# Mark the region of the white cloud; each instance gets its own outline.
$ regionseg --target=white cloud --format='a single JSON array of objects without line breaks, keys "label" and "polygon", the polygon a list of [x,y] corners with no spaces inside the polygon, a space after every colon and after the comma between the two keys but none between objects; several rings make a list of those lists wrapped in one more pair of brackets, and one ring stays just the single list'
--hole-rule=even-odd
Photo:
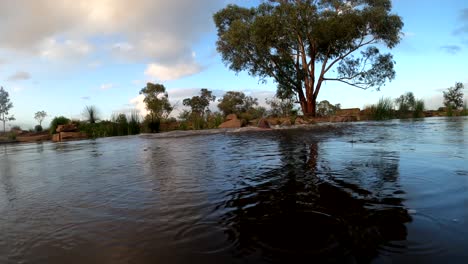
[{"label": "white cloud", "polygon": [[144,98],[144,95],[138,95],[137,97],[130,99],[130,104],[134,106],[134,108],[141,114],[139,115],[146,116],[148,113],[145,103],[143,102]]},{"label": "white cloud", "polygon": [[31,79],[31,75],[27,72],[23,71],[19,71],[9,76],[7,80],[10,81],[21,81]]},{"label": "white cloud", "polygon": [[112,88],[115,86],[111,83],[105,83],[107,84],[102,84],[100,87],[101,90],[107,90]]},{"label": "white cloud", "polygon": [[151,78],[161,81],[166,81],[173,80],[192,75],[198,73],[202,70],[202,67],[193,61],[188,63],[183,63],[172,65],[166,65],[154,63],[149,64],[145,71],[145,75]]},{"label": "white cloud", "polygon": [[39,53],[41,57],[47,60],[54,61],[65,61],[69,62],[73,60],[80,59],[88,55],[93,51],[94,47],[90,44],[85,41],[79,40],[71,40],[59,41],[55,38],[51,38],[46,40],[41,43],[39,49]]},{"label": "white cloud", "polygon": [[[101,56],[111,55],[131,61],[146,63],[154,62],[161,66],[161,70],[181,67],[181,61],[194,58],[193,46],[202,38],[203,34],[214,30],[212,14],[224,6],[227,2],[216,0],[180,0],[176,1],[158,0],[58,0],[16,0],[14,1],[0,1],[0,35],[3,39],[0,43],[0,50],[5,50],[26,52],[53,61],[65,61],[70,64],[77,59],[89,55],[94,51],[99,51]],[[181,68],[184,73],[192,73],[200,70],[191,63]],[[92,43],[94,39],[98,39],[96,48]]]}]

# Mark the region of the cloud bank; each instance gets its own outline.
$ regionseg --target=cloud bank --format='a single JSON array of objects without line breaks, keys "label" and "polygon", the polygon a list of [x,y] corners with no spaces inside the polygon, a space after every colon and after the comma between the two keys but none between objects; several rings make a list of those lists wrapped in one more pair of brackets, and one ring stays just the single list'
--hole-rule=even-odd
[{"label": "cloud bank", "polygon": [[193,57],[193,47],[204,34],[213,30],[212,14],[224,6],[226,2],[217,0],[180,0],[176,1],[158,0],[57,0],[16,0],[14,1],[0,1],[0,35],[3,39],[0,43],[0,50],[32,54],[49,61],[66,61],[70,63],[74,62],[98,52],[107,54],[112,58],[128,61],[148,64],[148,74],[162,80],[171,80],[196,73],[203,68]]}]

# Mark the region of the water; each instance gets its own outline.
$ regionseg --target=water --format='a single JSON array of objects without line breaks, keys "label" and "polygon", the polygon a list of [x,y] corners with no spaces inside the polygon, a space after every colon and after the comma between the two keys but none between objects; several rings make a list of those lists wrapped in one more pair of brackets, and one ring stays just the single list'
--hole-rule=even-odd
[{"label": "water", "polygon": [[468,256],[468,118],[429,118],[422,120],[360,123],[348,124],[326,133],[309,130],[291,130],[223,134],[191,137],[150,139],[139,137],[110,138],[88,141],[0,146],[0,263],[299,263],[303,262],[380,263],[467,263]]}]

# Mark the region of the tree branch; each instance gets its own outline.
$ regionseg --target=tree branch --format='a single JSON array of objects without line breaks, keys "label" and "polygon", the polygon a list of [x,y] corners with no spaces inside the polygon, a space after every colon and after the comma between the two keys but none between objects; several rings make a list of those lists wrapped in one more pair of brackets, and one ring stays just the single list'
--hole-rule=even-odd
[{"label": "tree branch", "polygon": [[364,46],[373,43],[375,43],[375,38],[373,38],[370,40],[366,42],[362,42],[364,41],[364,37],[362,37],[359,44],[355,47],[351,49],[346,53],[340,56],[336,59],[326,68],[325,73],[329,71],[332,67],[335,64],[339,61],[345,58],[355,51]]}]

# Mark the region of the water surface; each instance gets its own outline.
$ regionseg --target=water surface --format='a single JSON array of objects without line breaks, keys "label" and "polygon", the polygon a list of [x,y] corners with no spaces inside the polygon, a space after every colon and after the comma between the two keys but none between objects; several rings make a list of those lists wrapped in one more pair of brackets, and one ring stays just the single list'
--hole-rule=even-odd
[{"label": "water surface", "polygon": [[235,133],[176,138],[159,138],[125,137],[61,143],[28,144],[0,146],[0,263],[194,263],[293,263],[329,262],[352,263],[467,263],[468,257],[468,118],[428,118],[416,120],[344,124],[341,128],[326,133],[308,129]]}]

